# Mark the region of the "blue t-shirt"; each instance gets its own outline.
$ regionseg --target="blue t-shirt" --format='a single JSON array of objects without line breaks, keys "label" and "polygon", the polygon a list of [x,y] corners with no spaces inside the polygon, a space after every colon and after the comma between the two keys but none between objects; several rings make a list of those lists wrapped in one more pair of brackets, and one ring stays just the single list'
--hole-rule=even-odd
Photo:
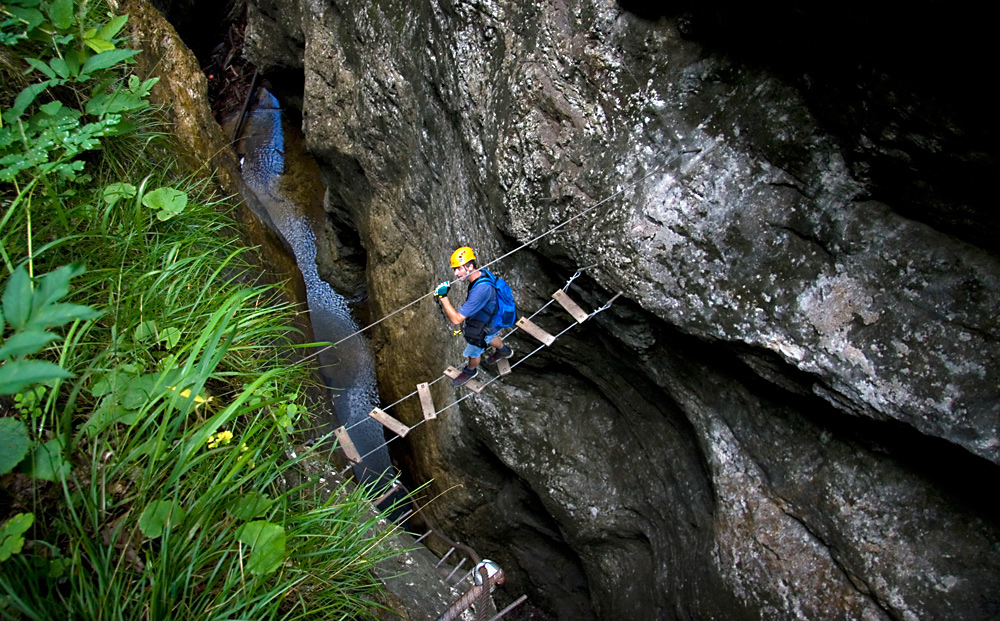
[{"label": "blue t-shirt", "polygon": [[[461,315],[467,318],[471,317],[484,308],[490,300],[492,287],[490,287],[488,282],[477,287],[471,286],[476,283],[470,283],[470,290],[468,298],[458,311]],[[479,277],[484,279],[484,276]]]}]

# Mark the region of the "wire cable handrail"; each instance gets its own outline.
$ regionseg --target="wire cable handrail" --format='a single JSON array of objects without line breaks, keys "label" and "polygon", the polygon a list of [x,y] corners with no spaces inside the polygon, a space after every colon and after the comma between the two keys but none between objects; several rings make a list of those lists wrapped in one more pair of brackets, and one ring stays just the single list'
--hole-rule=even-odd
[{"label": "wire cable handrail", "polygon": [[[574,280],[581,276],[584,270],[596,267],[596,264],[583,268],[579,268],[575,274],[569,278],[562,288],[563,291],[567,291]],[[414,391],[402,397],[396,401],[379,409],[386,411],[419,393],[415,389]],[[547,302],[527,318],[532,321],[533,319],[556,301],[554,299]],[[347,432],[368,421],[366,419],[361,419],[343,428]],[[443,374],[428,383],[429,387],[448,377]],[[515,326],[507,334],[502,337],[502,341],[513,335],[519,328]]]},{"label": "wire cable handrail", "polygon": [[[434,413],[435,417],[456,406],[464,401],[479,394],[471,391],[461,397],[438,410]],[[623,294],[619,291],[603,305],[594,310],[587,315],[588,320],[611,307],[614,301]],[[365,458],[381,450],[400,437],[398,434],[360,456],[358,461],[363,462]],[[549,345],[543,343],[526,355],[510,365],[512,370]],[[570,330],[581,324],[575,321],[553,336],[555,341]],[[381,409],[386,410],[417,394],[416,390],[391,405]],[[408,427],[409,431],[419,427],[430,419],[424,418]],[[483,383],[483,389],[498,380],[503,376],[497,375]],[[344,476],[351,468],[359,464],[350,464],[340,472],[340,476]],[[347,431],[368,420],[363,418],[344,430]],[[530,317],[535,316],[551,303],[550,301]],[[428,384],[435,383],[448,376],[442,375]],[[578,272],[569,282],[578,276]],[[505,336],[509,337],[514,331]]]},{"label": "wire cable handrail", "polygon": [[[668,160],[656,166],[637,179],[622,187],[617,191],[567,219],[499,257],[483,265],[478,269],[485,269],[514,254],[564,227],[575,220],[588,214],[634,187],[668,166],[685,154],[696,153],[701,149],[686,150],[682,149]],[[365,332],[418,303],[430,296],[435,295],[435,291],[432,290],[365,326],[307,355],[294,364],[300,364],[317,356],[321,353]],[[448,282],[449,286],[462,280],[461,278]]]}]

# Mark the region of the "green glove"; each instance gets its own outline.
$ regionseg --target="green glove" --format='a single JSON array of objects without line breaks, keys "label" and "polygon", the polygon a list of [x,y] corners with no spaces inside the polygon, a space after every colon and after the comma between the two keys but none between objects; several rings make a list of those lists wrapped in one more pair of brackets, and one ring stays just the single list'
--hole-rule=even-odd
[{"label": "green glove", "polygon": [[448,282],[443,282],[436,288],[435,292],[438,297],[441,298],[445,297],[448,293],[450,289],[450,286]]}]

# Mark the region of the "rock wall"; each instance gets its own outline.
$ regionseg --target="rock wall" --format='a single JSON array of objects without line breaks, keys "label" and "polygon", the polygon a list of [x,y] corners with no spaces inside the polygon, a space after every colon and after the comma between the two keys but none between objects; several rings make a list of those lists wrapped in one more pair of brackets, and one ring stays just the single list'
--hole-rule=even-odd
[{"label": "rock wall", "polygon": [[[789,11],[783,22],[747,21],[728,5],[675,15],[654,11],[638,15],[608,0],[367,2],[252,0],[245,49],[266,74],[301,76],[302,91],[287,93],[286,101],[301,101],[306,141],[323,168],[332,244],[361,243],[367,258],[367,286],[376,319],[422,296],[450,274],[446,259],[456,246],[470,244],[489,262],[590,207],[594,210],[493,266],[512,283],[524,311],[533,312],[580,267],[591,266],[569,291],[588,310],[623,292],[613,306],[524,362],[513,375],[408,435],[396,458],[416,481],[433,480],[428,509],[440,525],[504,567],[510,599],[526,591],[539,614],[562,619],[768,618],[985,619],[1000,615],[1000,515],[987,498],[998,481],[998,257],[986,244],[998,218],[978,192],[997,160],[982,138],[996,133],[981,113],[879,51],[819,54],[811,45],[831,42],[802,26],[828,23],[819,8]],[[430,297],[372,331],[384,401],[394,402],[459,360],[461,347]],[[842,42],[881,23],[845,9],[822,35],[840,29]],[[791,35],[796,47],[758,46],[740,26],[765,26]],[[464,395],[440,382],[433,387],[439,405]],[[555,332],[570,318],[549,312],[536,321]],[[537,345],[518,331],[511,341],[520,358]],[[413,424],[421,417],[410,399],[395,414]],[[940,47],[959,58],[956,36]]]}]

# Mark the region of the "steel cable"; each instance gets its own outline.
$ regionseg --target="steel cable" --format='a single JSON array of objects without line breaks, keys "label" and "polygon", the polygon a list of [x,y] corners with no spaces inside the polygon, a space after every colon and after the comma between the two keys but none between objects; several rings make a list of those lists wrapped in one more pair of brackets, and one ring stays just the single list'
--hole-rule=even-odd
[{"label": "steel cable", "polygon": [[[579,218],[586,215],[638,185],[645,180],[668,166],[685,154],[699,152],[700,148],[693,150],[682,150],[665,162],[656,166],[642,176],[621,188],[616,192],[608,196],[582,211],[570,217],[514,249],[483,265],[478,269],[483,269],[495,264],[553,233]],[[435,295],[435,291],[431,291],[402,306],[364,327],[304,357],[294,364],[299,364],[311,359],[326,350],[336,346],[368,330],[420,302],[427,297]],[[461,280],[448,281],[449,286]]]},{"label": "steel cable", "polygon": [[[454,407],[464,401],[479,394],[471,391],[435,412],[435,417]],[[602,306],[589,313],[585,321],[610,308],[616,299],[622,294],[618,293]],[[366,453],[359,458],[362,463],[365,458],[386,447],[401,436],[396,435]],[[543,343],[511,365],[511,369],[515,368],[529,358],[548,346]],[[582,323],[575,321],[553,336],[555,340]],[[409,432],[419,427],[429,419],[423,418],[412,426],[408,426]],[[497,375],[482,384],[484,389],[503,376]],[[415,395],[418,391],[414,391],[391,405],[396,405]],[[356,464],[350,464],[339,473],[343,476]],[[434,380],[431,384],[435,383],[448,376],[443,375]],[[538,314],[543,309],[539,309],[532,317]],[[352,428],[362,422],[358,421]],[[388,409],[393,406],[388,406],[382,410]]]}]

